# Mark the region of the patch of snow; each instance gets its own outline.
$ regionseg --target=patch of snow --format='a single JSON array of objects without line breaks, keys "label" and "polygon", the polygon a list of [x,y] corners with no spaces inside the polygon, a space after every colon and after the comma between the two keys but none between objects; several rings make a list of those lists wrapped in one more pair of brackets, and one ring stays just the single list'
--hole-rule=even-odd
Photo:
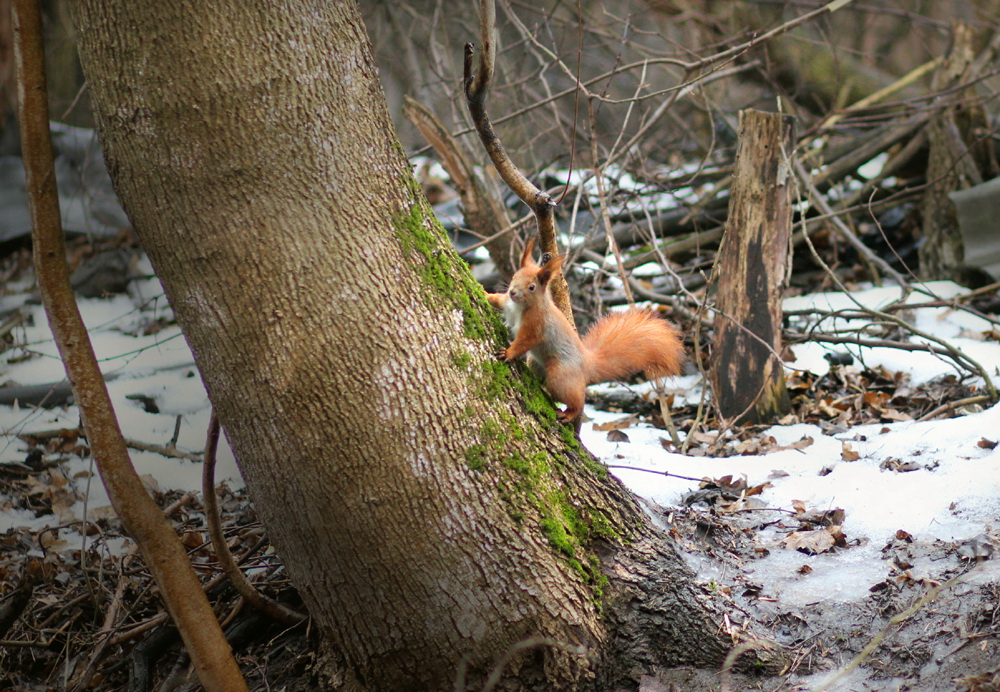
[{"label": "patch of snow", "polygon": [[[107,386],[124,437],[148,444],[167,446],[177,432],[176,447],[181,451],[200,453],[204,447],[210,411],[207,395],[189,349],[178,327],[172,325],[145,336],[142,327],[159,317],[170,317],[169,309],[156,279],[139,281],[130,294],[103,299],[79,299],[79,306],[102,371],[108,377]],[[42,305],[27,306],[28,318],[17,333],[17,342],[25,346],[8,352],[8,359],[0,365],[0,377],[7,384],[31,385],[64,383],[65,375]],[[80,423],[78,410],[72,405],[48,409],[30,406],[0,406],[0,463],[24,462],[27,446],[17,435],[77,427]],[[161,490],[201,491],[201,464],[184,459],[167,458],[157,453],[130,449],[130,455],[139,474],[154,477]],[[60,466],[81,499],[68,510],[76,520],[111,504],[90,460],[72,456]],[[216,482],[240,488],[243,483],[231,449],[223,435],[217,455]],[[29,518],[24,512],[12,511],[0,512],[0,530],[22,525],[36,530],[63,522],[68,517]],[[151,401],[159,411],[150,413],[136,395]],[[9,296],[5,299],[11,308],[24,303]]]},{"label": "patch of snow", "polygon": [[[821,376],[829,371],[829,364],[823,357],[832,351],[849,352],[857,361],[870,368],[881,367],[910,374],[913,383],[918,385],[945,374],[956,374],[958,370],[950,358],[927,352],[905,352],[895,348],[809,342],[792,347],[796,360],[786,364],[790,369],[805,370]],[[953,346],[983,365],[996,362],[998,349],[996,342],[985,342],[980,335],[992,331],[992,326],[988,321],[974,315],[947,307],[911,309],[897,314],[922,332],[947,340]],[[804,295],[786,299],[783,306],[787,310],[858,311],[859,305],[878,310],[901,299],[901,290],[895,286],[863,289],[846,294],[837,292]],[[848,332],[859,329],[868,323],[868,319],[849,320],[837,317],[822,321],[822,330]],[[940,299],[954,298],[965,290],[953,282],[939,281],[922,284]],[[905,301],[909,304],[929,302],[930,298],[922,294],[910,294]]]},{"label": "patch of snow", "polygon": [[859,167],[857,170],[858,175],[867,180],[870,180],[877,177],[881,174],[883,169],[889,158],[888,154],[883,152]]},{"label": "patch of snow", "polygon": [[[803,424],[772,427],[767,433],[780,445],[789,445],[807,436],[814,440],[810,446],[758,455],[721,458],[693,457],[667,452],[659,442],[667,433],[644,424],[626,429],[630,442],[612,442],[593,425],[621,418],[621,414],[602,412],[587,406],[585,413],[594,421],[583,426],[581,439],[634,493],[666,507],[677,506],[698,482],[648,472],[656,471],[694,478],[745,477],[750,486],[770,481],[760,498],[770,507],[791,510],[793,500],[803,501],[811,510],[844,509],[848,549],[810,556],[779,545],[785,534],[771,527],[760,530],[757,541],[770,553],[746,565],[743,574],[765,586],[765,594],[789,605],[803,606],[819,602],[852,603],[868,598],[871,587],[886,579],[890,570],[880,551],[902,529],[918,541],[962,542],[987,531],[1000,531],[1000,447],[992,450],[977,445],[984,436],[995,443],[1000,435],[1000,406],[954,419],[859,426],[831,437],[816,426]],[[924,331],[946,339],[976,359],[991,373],[1000,368],[1000,344],[957,336],[988,329],[986,320],[945,308],[919,308],[909,316]],[[931,354],[906,352],[895,349],[850,347],[851,352],[868,366],[882,365],[891,371],[908,371],[917,383],[955,370],[949,361]],[[855,309],[853,299],[867,306],[883,306],[899,298],[898,289],[874,288],[851,294],[818,294],[788,299],[786,308]],[[821,354],[833,349],[828,345],[805,344],[794,347],[797,360],[792,366],[822,374],[830,367]],[[921,469],[904,473],[882,468],[882,463],[892,459],[917,464]],[[944,281],[928,285],[938,296],[955,297],[961,288]],[[917,579],[944,566],[917,562],[912,571]],[[845,442],[860,456],[855,462],[841,459]],[[690,386],[687,377],[666,381],[667,387]],[[926,302],[926,298],[911,295],[908,302]],[[797,572],[803,564],[812,568],[808,575]]]},{"label": "patch of snow", "polygon": [[[693,478],[745,477],[751,486],[769,481],[772,485],[760,496],[769,507],[789,510],[796,499],[813,509],[843,508],[847,514],[843,526],[851,548],[821,555],[807,555],[779,546],[784,534],[769,528],[759,533],[759,543],[770,551],[768,556],[746,564],[744,573],[753,580],[768,585],[766,594],[798,607],[821,601],[858,602],[869,596],[871,587],[887,578],[887,568],[880,551],[900,529],[919,539],[957,541],[968,539],[989,529],[1000,530],[1000,449],[988,450],[976,446],[986,431],[1000,430],[1000,404],[981,413],[943,421],[865,426],[831,438],[812,425],[779,426],[768,431],[779,444],[789,444],[807,436],[815,441],[803,450],[791,449],[755,456],[719,458],[694,457],[667,452],[659,442],[665,433],[648,425],[626,429],[630,442],[611,442],[589,422],[580,433],[584,442],[634,493],[667,507],[680,505],[685,494],[697,489],[697,482],[647,472],[655,471]],[[914,461],[935,468],[902,473],[880,469],[880,463],[889,458]],[[586,409],[595,425],[622,417],[618,414]],[[841,459],[843,442],[848,441],[861,457],[852,463]],[[796,571],[806,563],[813,571],[804,577]]]}]

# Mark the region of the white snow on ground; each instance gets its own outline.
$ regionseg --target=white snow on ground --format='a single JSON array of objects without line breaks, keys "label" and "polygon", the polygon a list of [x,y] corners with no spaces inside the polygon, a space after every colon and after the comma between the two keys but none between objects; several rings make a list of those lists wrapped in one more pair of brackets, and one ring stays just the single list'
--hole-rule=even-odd
[{"label": "white snow on ground", "polygon": [[[594,432],[591,424],[584,425],[583,443],[609,465],[663,471],[690,478],[744,476],[750,485],[771,482],[760,498],[770,507],[792,509],[792,501],[801,500],[811,509],[843,508],[847,516],[843,527],[851,548],[812,557],[779,546],[784,534],[769,529],[760,533],[760,544],[770,550],[769,556],[746,564],[745,575],[767,587],[766,595],[796,606],[825,601],[858,602],[870,595],[869,588],[889,576],[880,551],[900,528],[917,538],[963,541],[991,529],[1000,529],[1000,448],[991,451],[975,445],[983,436],[1000,434],[1000,406],[981,413],[947,421],[862,426],[835,437],[826,436],[814,425],[794,425],[770,429],[778,444],[790,444],[808,435],[815,443],[802,450],[786,450],[765,455],[722,458],[691,457],[665,451],[659,441],[664,432],[647,426],[627,429],[628,443],[609,442],[605,432]],[[679,505],[683,496],[697,487],[695,482],[636,470],[612,469],[636,493],[666,507]],[[893,472],[880,470],[879,465],[888,458],[940,464],[932,471]],[[853,462],[841,461],[842,440],[848,440],[861,457]],[[597,424],[622,417],[618,414],[587,411]],[[804,577],[797,572],[806,563],[813,571]],[[819,470],[832,466],[832,472],[822,477]],[[925,577],[918,565],[913,578]],[[854,441],[861,434],[867,441]]]},{"label": "white snow on ground", "polygon": [[[904,371],[910,373],[915,384],[923,383],[939,375],[959,372],[951,362],[938,355],[922,352],[905,352],[892,348],[862,348],[850,345],[807,343],[794,346],[797,359],[791,366],[818,374],[825,374],[830,367],[822,356],[831,350],[848,351],[869,368],[883,366],[892,371]],[[993,326],[985,320],[967,312],[948,308],[922,308],[895,314],[921,332],[947,341],[991,372],[998,364],[998,341],[984,341],[983,334],[993,331]],[[877,310],[899,299],[901,291],[894,286],[846,293],[820,293],[790,298],[784,301],[784,308],[790,311],[814,308],[831,311],[858,311],[860,306]],[[933,295],[946,300],[962,294],[965,290],[953,283],[940,281],[923,284]],[[822,322],[822,331],[843,330],[850,333],[862,328],[868,320],[831,319]],[[906,300],[907,304],[927,303],[934,299],[922,293],[911,293]]]},{"label": "white snow on ground", "polygon": [[[152,278],[133,284],[131,295],[102,299],[79,299],[79,306],[103,373],[111,378],[107,386],[125,438],[162,446],[169,444],[180,416],[176,446],[180,451],[200,452],[204,446],[210,410],[205,390],[179,327],[173,325],[143,337],[142,326],[170,313],[158,281]],[[16,341],[26,347],[8,351],[0,367],[0,383],[23,385],[57,383],[66,377],[42,306],[33,305],[26,325],[15,330]],[[82,498],[61,516],[32,517],[23,512],[0,511],[0,533],[14,527],[42,528],[84,518],[84,512],[101,512],[111,504],[90,458],[71,457],[61,468]],[[0,463],[24,461],[27,447],[16,435],[79,426],[79,413],[75,407],[45,408],[0,406]],[[156,453],[130,450],[130,455],[139,474],[154,479],[160,489],[201,491],[201,465],[184,459],[167,458]],[[232,453],[224,437],[220,441],[216,472],[216,482],[227,481],[232,488],[243,484]],[[160,413],[147,413],[141,402],[127,398],[131,395],[144,395],[153,398]],[[0,299],[0,309],[9,309],[24,303],[24,295],[9,295]],[[138,271],[152,273],[148,262]]]},{"label": "white snow on ground", "polygon": [[[815,441],[808,447],[755,456],[708,458],[667,453],[659,442],[664,432],[643,425],[627,429],[628,443],[610,442],[588,422],[583,429],[583,443],[607,464],[660,471],[691,477],[745,476],[751,485],[772,482],[761,498],[769,507],[789,509],[797,499],[812,509],[843,508],[847,514],[843,528],[851,548],[811,557],[779,546],[782,535],[773,529],[762,530],[759,540],[770,554],[745,566],[749,578],[766,586],[768,595],[794,606],[821,601],[856,602],[868,597],[870,587],[886,578],[888,569],[879,551],[899,529],[921,538],[959,542],[1000,526],[1000,451],[977,446],[981,438],[1000,439],[1000,406],[951,420],[881,424],[856,428],[832,437],[811,425],[777,426],[769,432],[782,445],[809,436]],[[175,325],[144,337],[140,328],[155,317],[170,314],[155,279],[137,286],[131,297],[80,301],[104,373],[117,375],[108,386],[126,438],[165,446],[173,435],[177,415],[181,417],[177,448],[196,452],[203,448],[209,410],[206,396],[183,337]],[[33,384],[59,381],[64,376],[41,306],[32,307],[32,322],[15,335],[29,347],[7,352],[0,374],[3,383]],[[916,310],[906,316],[922,329],[950,340],[996,374],[1000,365],[1000,344],[981,338],[993,328],[986,322],[946,308]],[[36,529],[80,518],[109,504],[89,459],[72,458],[62,468],[76,490],[86,497],[60,515],[36,518],[15,510],[0,512],[0,532],[19,525]],[[37,409],[0,406],[0,462],[23,462],[27,446],[15,435],[78,425],[76,408]],[[927,354],[850,347],[865,364],[910,372],[915,385],[955,369],[947,360]],[[161,489],[199,490],[201,465],[148,452],[131,453],[140,474],[152,476]],[[676,505],[697,483],[638,470],[612,469],[635,493],[666,506]],[[824,373],[829,365],[821,356],[832,347],[810,344],[796,346],[794,367]],[[854,307],[854,302],[839,293],[790,298],[786,307]],[[241,483],[231,452],[223,444],[216,479]],[[883,305],[899,293],[891,289],[872,289],[851,295],[865,305]],[[879,469],[888,457],[935,468],[901,473]],[[670,382],[696,401],[701,389],[695,376]],[[148,414],[140,403],[126,397],[137,394],[152,396],[161,412]],[[586,414],[598,424],[621,416],[587,407]],[[861,456],[854,462],[840,458],[845,440]],[[961,290],[948,283],[930,287],[945,297]],[[23,302],[21,295],[0,298],[0,310]],[[988,579],[1000,578],[996,560],[987,563]],[[913,577],[935,566],[916,564]],[[805,563],[813,569],[807,576],[796,571]],[[37,356],[21,361],[28,350]]]},{"label": "white snow on ground", "polygon": [[[844,529],[850,549],[811,556],[779,546],[784,534],[764,529],[758,540],[770,555],[746,565],[745,575],[766,587],[766,594],[794,607],[819,602],[859,602],[870,595],[869,588],[889,576],[881,551],[899,529],[919,539],[963,542],[988,531],[1000,532],[1000,447],[993,450],[978,446],[981,439],[1000,441],[1000,404],[982,412],[948,420],[890,423],[860,426],[834,436],[825,435],[816,425],[776,426],[767,432],[782,446],[809,437],[815,440],[810,446],[755,456],[716,458],[686,456],[665,451],[659,441],[666,433],[646,425],[626,429],[630,442],[613,442],[586,422],[581,439],[605,464],[648,470],[612,469],[632,491],[666,507],[675,506],[698,485],[691,481],[646,472],[652,470],[694,478],[746,477],[750,487],[768,481],[773,485],[760,496],[769,507],[791,509],[793,500],[803,501],[810,510],[845,509]],[[982,339],[993,328],[986,320],[947,308],[920,308],[906,318],[924,332],[945,339],[978,361],[996,380],[1000,380],[1000,343]],[[912,384],[921,384],[940,375],[958,372],[950,361],[931,354],[837,345],[835,350],[848,350],[865,365],[910,373]],[[880,308],[900,296],[896,288],[876,288],[847,295],[827,293],[787,299],[785,309],[854,309],[857,303]],[[823,375],[830,367],[822,355],[835,348],[824,344],[795,345],[796,361],[789,366]],[[933,468],[901,473],[879,468],[889,458]],[[941,282],[927,285],[936,294],[948,299],[962,291],[954,284]],[[992,560],[977,578],[1000,579],[1000,562]],[[930,569],[942,570],[946,565],[917,564],[911,572],[914,578],[927,577]],[[595,425],[622,417],[586,408]],[[845,441],[860,457],[854,461],[841,460]],[[692,378],[678,378],[672,385],[690,387]],[[928,302],[927,296],[910,295],[908,303]],[[805,576],[796,571],[806,563],[813,570]],[[822,469],[833,469],[828,475],[819,475]]]}]

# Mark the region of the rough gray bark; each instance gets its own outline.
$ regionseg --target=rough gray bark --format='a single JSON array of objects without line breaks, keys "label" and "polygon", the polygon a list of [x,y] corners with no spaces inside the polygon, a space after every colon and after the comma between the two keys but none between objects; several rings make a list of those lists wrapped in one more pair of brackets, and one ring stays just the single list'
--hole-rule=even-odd
[{"label": "rough gray bark", "polygon": [[[966,189],[983,181],[972,154],[970,120],[981,114],[973,89],[967,88],[959,92],[964,98],[951,105],[943,105],[955,95],[942,96],[935,100],[942,106],[933,116],[928,126],[929,151],[927,173],[928,187],[922,206],[924,241],[919,248],[921,278],[957,280],[964,263],[964,249],[955,206],[948,196],[952,192]],[[933,92],[945,92],[971,80],[976,76],[971,69],[974,64],[973,32],[970,26],[958,21],[953,27],[952,46],[943,64],[935,74],[932,84]]]},{"label": "rough gray bark", "polygon": [[714,393],[723,417],[756,423],[773,422],[790,409],[780,358],[781,346],[781,301],[786,276],[791,227],[790,187],[791,168],[787,158],[794,144],[794,120],[789,116],[748,110],[740,112],[739,141],[726,230],[714,273],[718,285],[712,370]]},{"label": "rough gray bark", "polygon": [[[355,3],[132,2],[80,0],[74,4],[81,52],[115,186],[165,288],[266,527],[334,655],[332,682],[354,689],[449,689],[461,663],[473,688],[513,644],[532,634],[589,647],[585,657],[552,647],[514,661],[507,674],[526,688],[602,686],[618,626],[602,613],[625,611],[629,592],[608,566],[642,563],[642,555],[626,545],[660,539],[632,497],[553,420],[554,410],[534,381],[524,381],[489,355],[507,336],[432,219],[395,139]],[[691,595],[690,575],[670,548],[662,548],[655,575],[643,578],[674,598],[671,612],[655,613],[679,636],[660,659],[715,666],[728,646],[713,624],[714,613]]]}]

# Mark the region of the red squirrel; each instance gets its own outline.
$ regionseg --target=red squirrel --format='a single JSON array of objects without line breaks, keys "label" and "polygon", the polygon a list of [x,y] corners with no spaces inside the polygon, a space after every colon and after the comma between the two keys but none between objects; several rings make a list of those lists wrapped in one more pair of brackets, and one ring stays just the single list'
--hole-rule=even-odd
[{"label": "red squirrel", "polygon": [[549,295],[548,285],[561,269],[566,256],[556,256],[540,266],[532,259],[533,238],[528,240],[522,255],[520,268],[513,277],[506,293],[487,293],[489,303],[503,311],[507,325],[515,337],[510,346],[497,356],[507,363],[527,354],[529,364],[545,381],[545,387],[554,399],[567,405],[558,415],[560,421],[571,421],[581,414],[587,385],[625,378],[641,371],[649,378],[678,375],[685,355],[677,329],[670,323],[657,317],[649,309],[632,309],[608,314],[590,328],[582,340]]}]

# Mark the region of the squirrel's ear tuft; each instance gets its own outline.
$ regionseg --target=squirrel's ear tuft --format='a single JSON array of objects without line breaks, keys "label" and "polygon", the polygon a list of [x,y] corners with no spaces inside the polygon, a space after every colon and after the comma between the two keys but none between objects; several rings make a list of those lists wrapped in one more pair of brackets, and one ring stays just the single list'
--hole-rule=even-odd
[{"label": "squirrel's ear tuft", "polygon": [[523,268],[533,264],[532,255],[536,240],[535,237],[530,237],[526,242],[525,247],[522,253],[520,266]]},{"label": "squirrel's ear tuft", "polygon": [[546,262],[538,272],[537,279],[540,284],[545,285],[559,272],[565,261],[566,255],[558,255]]}]

